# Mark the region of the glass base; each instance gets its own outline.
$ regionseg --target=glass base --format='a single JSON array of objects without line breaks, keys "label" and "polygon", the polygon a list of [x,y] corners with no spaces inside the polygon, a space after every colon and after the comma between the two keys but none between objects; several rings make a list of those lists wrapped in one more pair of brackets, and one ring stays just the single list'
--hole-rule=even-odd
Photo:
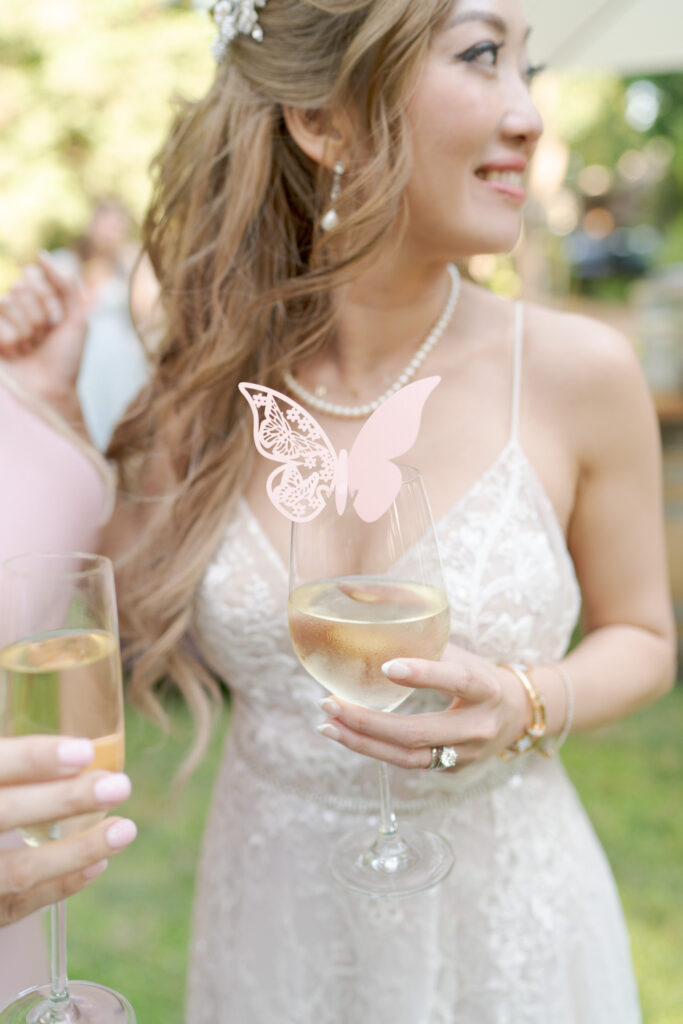
[{"label": "glass base", "polygon": [[49,1004],[50,984],[35,987],[25,991],[9,1004],[0,1009],[0,1024],[136,1024],[136,1016],[129,1002],[121,995],[107,987],[88,982],[76,981],[68,984],[70,998],[59,1009]]},{"label": "glass base", "polygon": [[356,830],[343,836],[332,848],[329,862],[332,875],[338,883],[349,890],[368,896],[406,896],[426,890],[440,883],[449,873],[453,865],[453,855],[450,845],[440,835],[414,827],[401,825],[400,832],[387,836],[367,828]]}]

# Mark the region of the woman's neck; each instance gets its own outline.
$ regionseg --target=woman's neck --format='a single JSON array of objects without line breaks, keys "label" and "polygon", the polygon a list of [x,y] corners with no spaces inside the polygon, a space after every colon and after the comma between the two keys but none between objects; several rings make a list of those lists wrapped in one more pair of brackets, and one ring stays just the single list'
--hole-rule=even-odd
[{"label": "woman's neck", "polygon": [[382,391],[413,357],[442,315],[451,290],[451,281],[445,262],[417,272],[411,267],[400,268],[395,261],[387,261],[341,289],[338,299],[340,306],[337,334],[334,343],[302,369],[302,382],[313,385],[342,400],[346,398],[372,398],[375,392]]}]

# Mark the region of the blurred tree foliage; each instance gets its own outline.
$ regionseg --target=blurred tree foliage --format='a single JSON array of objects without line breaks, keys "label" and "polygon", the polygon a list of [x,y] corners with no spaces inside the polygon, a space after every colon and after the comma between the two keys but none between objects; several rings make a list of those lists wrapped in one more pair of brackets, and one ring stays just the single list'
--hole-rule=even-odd
[{"label": "blurred tree foliage", "polygon": [[8,284],[21,264],[32,257],[37,248],[69,244],[84,228],[94,203],[105,195],[117,195],[127,204],[136,220],[144,209],[149,191],[148,164],[167,130],[174,95],[197,96],[206,88],[215,67],[210,52],[213,31],[209,19],[188,1],[139,0],[0,0],[0,288]]},{"label": "blurred tree foliage", "polygon": [[661,136],[670,142],[673,148],[670,170],[663,180],[655,195],[655,209],[658,222],[666,227],[663,246],[659,258],[661,263],[683,262],[683,74],[656,76],[651,79],[660,90],[662,95],[662,102],[659,116],[652,129],[652,134]]},{"label": "blurred tree foliage", "polygon": [[[200,11],[210,0],[0,0],[0,291],[9,283],[19,267],[41,247],[68,245],[83,231],[95,202],[106,195],[118,195],[138,220],[149,195],[148,163],[167,132],[173,95],[198,96],[204,91],[214,70],[210,49],[214,33],[209,19]],[[642,151],[660,171],[633,185],[615,172],[614,196],[618,224],[650,224],[661,232],[661,242],[653,260],[661,264],[683,261],[683,75],[652,76],[660,95],[659,116],[645,131],[639,131],[626,120],[628,81],[611,75],[565,76],[551,115],[559,134],[573,149],[566,186],[579,193],[579,174],[584,167],[598,163],[614,170],[625,153]],[[517,286],[514,281],[502,288],[512,293]],[[502,269],[510,276],[509,260]]]},{"label": "blurred tree foliage", "polygon": [[[614,179],[606,199],[597,196],[595,203],[603,203],[612,209],[618,226],[650,225],[660,233],[660,243],[652,254],[651,264],[656,267],[683,261],[683,74],[661,74],[624,79],[613,76],[569,76],[564,83],[556,117],[559,134],[571,145],[572,155],[567,184],[579,192],[580,173],[586,166],[601,165],[614,172]],[[658,101],[658,114],[651,122],[637,127],[628,119],[629,90],[647,83],[655,87]],[[643,158],[640,164],[632,157],[639,153]]]}]

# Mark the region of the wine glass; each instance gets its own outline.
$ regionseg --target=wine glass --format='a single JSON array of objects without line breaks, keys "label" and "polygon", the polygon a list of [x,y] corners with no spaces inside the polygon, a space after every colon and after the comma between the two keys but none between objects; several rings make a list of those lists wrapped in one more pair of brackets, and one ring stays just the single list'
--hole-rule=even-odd
[{"label": "wine glass", "polygon": [[[290,563],[289,626],[294,650],[305,669],[328,690],[344,700],[387,713],[400,705],[413,690],[389,681],[380,670],[384,661],[400,657],[439,659],[448,641],[450,618],[436,537],[426,493],[418,471],[400,466],[401,486],[389,510],[374,522],[366,523],[349,504],[340,516],[332,500],[314,520],[292,525]],[[405,895],[427,889],[444,879],[454,863],[450,846],[442,836],[409,825],[399,828],[392,808],[386,763],[378,761],[380,819],[378,833],[364,827],[342,837],[331,850],[330,864],[333,875],[346,888],[368,895]]]},{"label": "wine glass", "polygon": [[[93,739],[96,757],[87,770],[102,769],[119,772],[124,766],[124,714],[114,577],[111,562],[102,556],[76,553],[20,555],[3,562],[0,573],[0,735],[62,734]],[[66,971],[66,908],[63,900],[51,908],[51,983],[28,989],[0,1010],[0,1024],[135,1024],[135,1013],[125,998],[107,987],[88,982],[68,982]],[[83,831],[104,817],[104,810],[43,824],[21,830],[26,843],[35,846]]]}]

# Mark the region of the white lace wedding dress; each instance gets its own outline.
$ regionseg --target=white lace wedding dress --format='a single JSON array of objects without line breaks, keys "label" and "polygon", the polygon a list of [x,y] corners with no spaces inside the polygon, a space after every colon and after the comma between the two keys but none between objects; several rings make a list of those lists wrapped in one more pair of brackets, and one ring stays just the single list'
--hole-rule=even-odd
[{"label": "white lace wedding dress", "polygon": [[[426,893],[403,899],[372,899],[348,894],[333,883],[326,864],[330,844],[347,829],[376,818],[376,766],[317,734],[323,690],[302,670],[290,646],[286,616],[287,570],[246,505],[241,503],[196,596],[196,636],[209,662],[230,686],[234,708],[224,759],[216,784],[199,876],[187,1015],[188,1024],[529,1024],[634,1024],[641,1020],[623,915],[608,864],[559,758],[547,759],[533,753],[506,763],[495,757],[454,774],[393,769],[390,776],[398,817],[440,832],[451,841],[456,863],[446,882]],[[515,344],[512,432],[508,444],[485,473],[437,524],[452,614],[452,641],[494,660],[536,663],[560,659],[567,646],[579,609],[578,585],[558,522],[541,483],[517,439],[522,353],[521,326]],[[415,693],[399,711],[409,713],[436,704],[429,695]]]}]

